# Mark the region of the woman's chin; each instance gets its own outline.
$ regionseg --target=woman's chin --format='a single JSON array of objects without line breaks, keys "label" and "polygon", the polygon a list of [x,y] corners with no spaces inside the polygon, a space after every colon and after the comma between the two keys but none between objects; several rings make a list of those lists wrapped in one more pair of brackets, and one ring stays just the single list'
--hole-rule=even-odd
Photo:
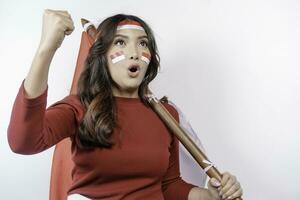
[{"label": "woman's chin", "polygon": [[137,84],[133,84],[131,85],[127,85],[123,87],[122,87],[121,91],[118,91],[122,94],[132,95],[138,92],[138,89],[139,85]]}]

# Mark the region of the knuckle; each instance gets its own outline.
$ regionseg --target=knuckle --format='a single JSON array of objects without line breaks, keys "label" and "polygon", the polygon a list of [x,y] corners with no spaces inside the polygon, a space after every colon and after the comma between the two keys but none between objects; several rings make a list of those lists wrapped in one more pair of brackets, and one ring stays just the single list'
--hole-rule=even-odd
[{"label": "knuckle", "polygon": [[62,27],[64,26],[64,24],[62,20],[57,20],[56,22],[57,26]]},{"label": "knuckle", "polygon": [[54,12],[50,11],[49,13],[48,11],[48,15],[52,17],[56,17],[58,15]]},{"label": "knuckle", "polygon": [[236,185],[237,188],[240,188],[240,183],[237,182]]},{"label": "knuckle", "polygon": [[236,177],[231,177],[231,178],[233,182],[237,182],[237,181]]},{"label": "knuckle", "polygon": [[238,190],[239,188],[239,184],[235,183],[234,186],[233,184],[234,190]]},{"label": "knuckle", "polygon": [[231,185],[231,186],[235,184],[235,182],[231,179],[228,180],[229,185]]}]

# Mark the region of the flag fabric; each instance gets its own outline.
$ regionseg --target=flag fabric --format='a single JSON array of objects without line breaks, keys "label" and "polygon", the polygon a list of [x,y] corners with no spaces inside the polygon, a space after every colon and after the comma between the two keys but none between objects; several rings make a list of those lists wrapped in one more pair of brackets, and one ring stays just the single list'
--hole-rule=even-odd
[{"label": "flag fabric", "polygon": [[[55,147],[53,155],[51,172],[50,187],[49,200],[67,200],[67,192],[72,182],[71,173],[72,167],[73,169],[74,164],[71,158],[71,142],[70,138],[66,138],[57,144]],[[71,90],[70,94],[76,94],[76,89],[78,80],[81,73],[83,69],[84,62],[88,54],[88,52],[94,41],[86,32],[82,32],[80,47],[78,52],[77,61],[72,83]]]}]

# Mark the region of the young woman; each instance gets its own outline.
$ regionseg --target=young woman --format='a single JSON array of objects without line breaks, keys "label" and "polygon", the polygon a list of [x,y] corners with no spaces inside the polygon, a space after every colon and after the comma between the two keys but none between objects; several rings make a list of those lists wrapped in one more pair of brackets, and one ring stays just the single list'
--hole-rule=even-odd
[{"label": "young woman", "polygon": [[[179,200],[187,199],[192,200],[209,199],[213,200],[222,199],[233,199],[242,195],[242,188],[234,175],[224,172],[221,183],[213,179],[209,180],[208,189],[202,188],[186,182],[180,178],[178,151],[179,140],[172,134],[149,106],[145,97],[147,93],[148,85],[156,76],[159,68],[159,58],[154,37],[150,28],[144,21],[135,16],[119,14],[106,19],[99,25],[97,38],[90,50],[82,73],[78,82],[76,95],[72,94],[46,108],[48,85],[48,73],[51,61],[56,51],[60,46],[65,36],[71,34],[74,29],[73,22],[70,15],[65,11],[45,10],[43,20],[43,26],[40,44],[27,77],[23,80],[15,101],[8,130],[8,139],[11,149],[15,152],[21,154],[34,154],[46,150],[66,137],[70,137],[72,141],[72,153],[75,166],[72,170],[73,183],[68,192],[68,199],[141,199],[158,200],[162,199]],[[179,116],[175,107],[167,102],[163,104],[178,122]]]}]

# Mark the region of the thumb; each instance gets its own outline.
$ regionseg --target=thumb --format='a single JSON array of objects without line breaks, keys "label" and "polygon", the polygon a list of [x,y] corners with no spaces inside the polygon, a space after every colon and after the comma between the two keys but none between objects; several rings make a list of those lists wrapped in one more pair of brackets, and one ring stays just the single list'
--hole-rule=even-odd
[{"label": "thumb", "polygon": [[209,181],[210,185],[214,187],[218,187],[222,185],[221,184],[217,179],[213,178],[212,177]]}]

